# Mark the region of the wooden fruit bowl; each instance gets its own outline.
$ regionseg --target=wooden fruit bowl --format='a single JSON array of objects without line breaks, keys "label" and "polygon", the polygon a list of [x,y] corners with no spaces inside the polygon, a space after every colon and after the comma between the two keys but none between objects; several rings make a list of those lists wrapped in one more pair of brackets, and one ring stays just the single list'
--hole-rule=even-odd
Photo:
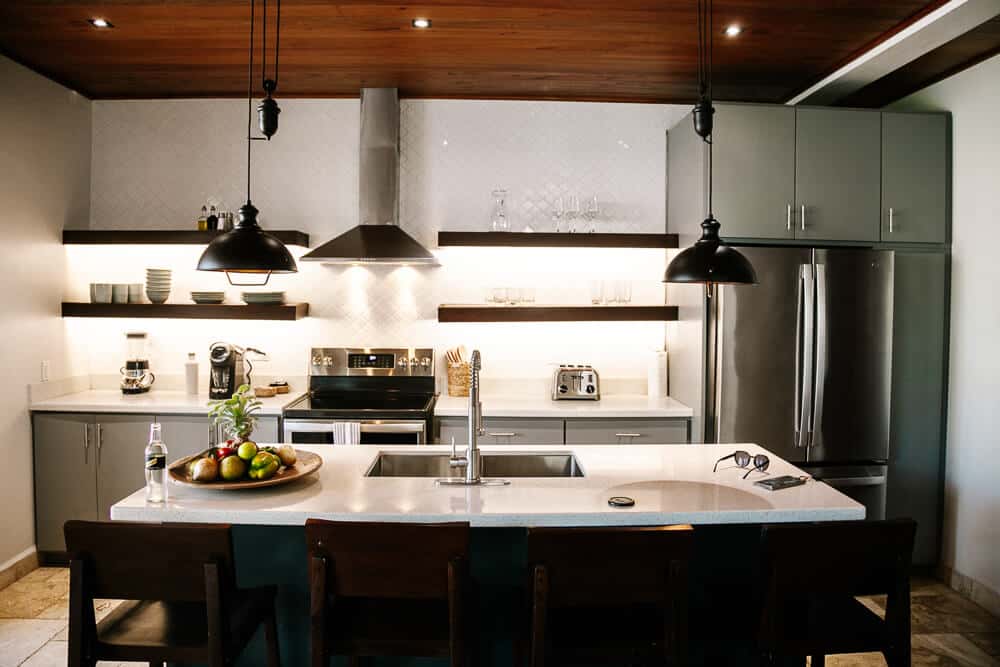
[{"label": "wooden fruit bowl", "polygon": [[225,481],[220,479],[210,482],[197,482],[190,478],[187,471],[187,464],[192,460],[204,457],[210,450],[176,460],[168,466],[168,473],[173,482],[184,485],[217,490],[237,490],[269,487],[284,484],[309,475],[315,472],[321,467],[323,462],[321,457],[313,453],[295,449],[297,460],[294,465],[281,467],[271,478],[264,480],[241,479],[237,481]]}]

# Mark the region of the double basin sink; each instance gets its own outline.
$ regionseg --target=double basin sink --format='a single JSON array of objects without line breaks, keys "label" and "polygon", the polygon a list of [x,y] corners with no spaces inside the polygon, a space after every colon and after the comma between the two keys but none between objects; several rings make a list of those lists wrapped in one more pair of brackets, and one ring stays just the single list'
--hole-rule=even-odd
[{"label": "double basin sink", "polygon": [[[492,478],[527,478],[580,477],[585,476],[575,456],[571,453],[524,453],[482,452],[482,476]],[[450,468],[449,455],[438,453],[380,453],[366,473],[366,477],[427,477],[436,478],[459,477],[464,474],[462,468]]]}]

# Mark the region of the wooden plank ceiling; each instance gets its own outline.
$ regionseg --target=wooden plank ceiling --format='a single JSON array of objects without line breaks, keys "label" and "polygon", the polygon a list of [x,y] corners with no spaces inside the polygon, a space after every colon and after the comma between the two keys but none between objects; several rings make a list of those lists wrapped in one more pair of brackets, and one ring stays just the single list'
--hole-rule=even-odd
[{"label": "wooden plank ceiling", "polygon": [[[356,97],[363,86],[396,86],[404,97],[591,100],[659,102],[689,102],[696,96],[696,0],[433,0],[412,4],[382,0],[283,0],[279,97]],[[246,94],[249,0],[3,0],[0,4],[0,51],[92,98],[238,97]],[[719,0],[715,5],[717,99],[782,102],[944,1],[920,0]],[[722,28],[734,22],[747,28],[738,38],[724,38]],[[106,17],[116,27],[99,31],[87,23],[87,18]],[[412,17],[432,18],[432,29],[420,31],[410,25]]]}]

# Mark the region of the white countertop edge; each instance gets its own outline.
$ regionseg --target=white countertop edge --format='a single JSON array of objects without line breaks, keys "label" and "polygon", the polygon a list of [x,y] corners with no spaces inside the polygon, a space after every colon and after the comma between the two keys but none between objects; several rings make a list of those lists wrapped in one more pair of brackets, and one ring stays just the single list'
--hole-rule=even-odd
[{"label": "white countertop edge", "polygon": [[[644,395],[613,394],[604,396],[598,401],[569,400],[555,401],[547,396],[487,395],[481,397],[484,417],[553,418],[692,418],[693,409],[669,397],[651,397]],[[468,398],[440,395],[437,401],[434,412],[436,417],[466,417],[468,413]]]},{"label": "white countertop edge", "polygon": [[[196,395],[189,395],[182,391],[154,389],[144,394],[124,395],[118,390],[94,389],[60,396],[30,403],[31,412],[105,413],[116,414],[186,415],[207,415],[210,401],[207,392]],[[281,416],[285,408],[305,395],[304,391],[292,391],[288,393],[260,399],[262,405],[258,415],[270,417]]]},{"label": "white countertop edge", "polygon": [[[588,513],[574,514],[534,514],[529,516],[425,514],[331,513],[317,512],[307,517],[327,521],[393,523],[434,523],[468,521],[471,527],[488,528],[635,526],[673,525],[683,524],[708,525],[750,524],[864,520],[865,512],[862,507],[851,509],[774,510],[714,512],[663,513],[622,510],[599,514]],[[224,511],[216,513],[200,511],[187,518],[183,510],[171,509],[168,522],[227,523],[235,525],[280,526],[305,526],[300,512],[283,513],[276,511],[264,512],[248,519],[243,512],[237,519]],[[111,520],[156,523],[148,518],[148,510],[128,507],[112,507]]]}]

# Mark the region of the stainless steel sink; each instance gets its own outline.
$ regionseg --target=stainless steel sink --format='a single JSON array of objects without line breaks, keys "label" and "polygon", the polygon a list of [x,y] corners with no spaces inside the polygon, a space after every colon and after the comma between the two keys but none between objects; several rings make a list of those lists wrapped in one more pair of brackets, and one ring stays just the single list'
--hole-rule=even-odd
[{"label": "stainless steel sink", "polygon": [[[483,452],[483,477],[520,478],[583,477],[584,473],[573,453],[493,453]],[[461,469],[449,468],[449,455],[437,453],[380,453],[366,473],[366,477],[431,477],[436,478],[457,477],[463,474]]]}]

